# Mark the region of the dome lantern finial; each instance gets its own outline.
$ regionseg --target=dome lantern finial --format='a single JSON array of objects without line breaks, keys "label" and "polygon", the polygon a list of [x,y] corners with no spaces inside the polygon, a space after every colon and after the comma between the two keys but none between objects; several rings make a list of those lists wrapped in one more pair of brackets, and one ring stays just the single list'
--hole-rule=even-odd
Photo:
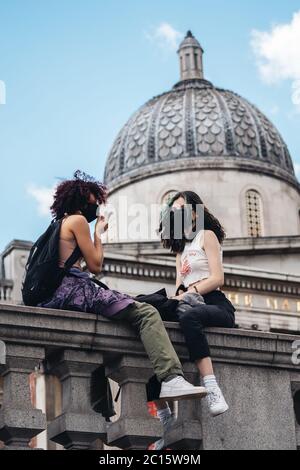
[{"label": "dome lantern finial", "polygon": [[195,38],[190,30],[188,30],[186,36],[179,46],[178,52],[180,60],[180,80],[197,79],[203,79],[203,62],[202,58],[204,51],[199,42]]}]

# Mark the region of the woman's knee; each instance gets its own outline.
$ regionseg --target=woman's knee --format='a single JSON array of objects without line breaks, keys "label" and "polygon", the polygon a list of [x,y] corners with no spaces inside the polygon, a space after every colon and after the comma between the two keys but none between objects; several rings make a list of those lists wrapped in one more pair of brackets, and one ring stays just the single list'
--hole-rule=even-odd
[{"label": "woman's knee", "polygon": [[179,317],[179,322],[181,326],[188,326],[196,323],[198,325],[196,326],[201,326],[201,322],[200,317],[197,313],[198,312],[193,311],[193,309],[191,309],[181,313]]}]

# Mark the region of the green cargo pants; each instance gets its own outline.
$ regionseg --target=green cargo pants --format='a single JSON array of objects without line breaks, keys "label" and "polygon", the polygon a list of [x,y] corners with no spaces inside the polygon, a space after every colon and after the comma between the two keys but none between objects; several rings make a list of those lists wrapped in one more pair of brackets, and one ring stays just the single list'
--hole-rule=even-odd
[{"label": "green cargo pants", "polygon": [[167,333],[159,313],[156,308],[149,304],[136,301],[110,318],[113,320],[123,320],[127,321],[136,328],[150,360],[157,378],[160,382],[169,376],[174,374],[183,376],[183,372],[181,364]]}]

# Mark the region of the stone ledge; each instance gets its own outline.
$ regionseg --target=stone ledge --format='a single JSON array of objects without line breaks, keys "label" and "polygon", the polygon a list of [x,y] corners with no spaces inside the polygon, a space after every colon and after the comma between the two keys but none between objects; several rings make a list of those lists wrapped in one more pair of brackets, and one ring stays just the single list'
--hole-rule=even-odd
[{"label": "stone ledge", "polygon": [[[101,352],[113,358],[119,354],[145,355],[143,345],[137,337],[133,329],[122,322],[114,322],[95,314],[64,310],[48,309],[8,304],[0,304],[0,336],[3,341],[27,345],[44,346],[47,351],[59,348],[70,348],[91,350]],[[300,366],[292,363],[292,345],[295,340],[299,340],[299,336],[239,329],[207,328],[206,332],[214,359],[220,361],[286,368],[293,370],[300,370]],[[178,322],[165,322],[166,327],[177,352],[183,361],[188,361],[188,354]]]}]

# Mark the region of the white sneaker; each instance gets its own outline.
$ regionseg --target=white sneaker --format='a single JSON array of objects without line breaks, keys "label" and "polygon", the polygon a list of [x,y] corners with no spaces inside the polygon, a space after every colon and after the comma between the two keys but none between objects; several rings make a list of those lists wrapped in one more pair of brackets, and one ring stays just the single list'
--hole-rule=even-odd
[{"label": "white sneaker", "polygon": [[220,388],[218,387],[212,387],[206,390],[208,391],[206,398],[206,401],[208,405],[210,414],[214,417],[224,413],[225,412],[229,409],[229,407],[225,400],[225,399]]},{"label": "white sneaker", "polygon": [[161,390],[159,398],[167,400],[175,400],[197,398],[202,398],[207,395],[207,391],[205,387],[199,386],[195,386],[186,381],[182,376],[178,376],[172,379],[167,382],[163,381],[161,385]]},{"label": "white sneaker", "polygon": [[153,450],[162,450],[165,446],[165,442],[164,437],[166,432],[169,431],[172,426],[176,423],[177,419],[175,413],[172,412],[172,413],[165,418],[161,420],[161,422],[163,426],[163,437],[160,439],[154,442],[153,446]]}]

